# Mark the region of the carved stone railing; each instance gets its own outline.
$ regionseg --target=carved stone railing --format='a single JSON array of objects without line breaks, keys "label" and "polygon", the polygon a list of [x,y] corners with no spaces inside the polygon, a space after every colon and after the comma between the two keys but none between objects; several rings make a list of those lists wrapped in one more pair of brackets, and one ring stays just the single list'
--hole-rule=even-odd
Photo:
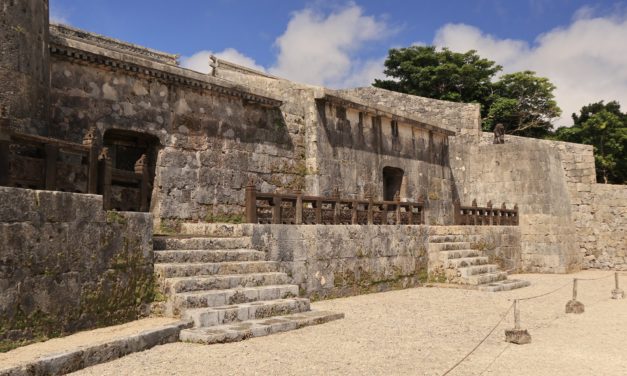
[{"label": "carved stone railing", "polygon": [[[112,193],[115,186],[134,192],[136,197],[124,205],[124,210],[141,211],[145,212],[149,210],[150,181],[147,159],[145,154],[136,162],[134,172],[112,168],[112,163],[107,148],[98,149],[94,133],[89,131],[81,144],[45,137],[15,132],[0,126],[0,186],[6,186],[45,190],[64,190],[78,193],[103,194],[103,204],[105,211],[116,208],[112,203]],[[71,171],[85,173],[87,179],[68,186],[58,186],[64,172],[60,168],[67,168],[68,164],[61,161],[60,153],[68,154],[70,159],[76,155],[80,160],[80,164],[73,164]]]},{"label": "carved stone railing", "polygon": [[519,217],[518,206],[516,205],[511,209],[507,209],[506,204],[502,204],[501,208],[494,208],[491,201],[488,202],[486,207],[478,207],[475,199],[473,201],[471,206],[462,206],[459,201],[455,201],[454,206],[454,217],[456,225],[494,226],[514,226],[519,224]]},{"label": "carved stone railing", "polygon": [[[59,190],[58,183],[58,168],[61,164],[59,158],[61,153],[80,156],[82,165],[86,165],[87,184],[84,190],[78,192],[95,194],[97,190],[97,159],[98,153],[92,134],[88,134],[84,140],[83,144],[74,143],[40,136],[16,132],[0,127],[0,186],[8,186],[47,190]],[[12,152],[12,149],[27,148],[32,149],[30,154],[24,155]]]},{"label": "carved stone railing", "polygon": [[401,202],[399,196],[396,196],[394,201],[376,201],[369,197],[362,199],[341,199],[337,190],[333,197],[309,196],[298,192],[291,194],[267,193],[257,193],[254,182],[249,181],[246,190],[246,222],[262,224],[314,224],[335,225],[342,224],[365,225],[418,225],[424,223],[424,202],[420,200],[416,202]]}]

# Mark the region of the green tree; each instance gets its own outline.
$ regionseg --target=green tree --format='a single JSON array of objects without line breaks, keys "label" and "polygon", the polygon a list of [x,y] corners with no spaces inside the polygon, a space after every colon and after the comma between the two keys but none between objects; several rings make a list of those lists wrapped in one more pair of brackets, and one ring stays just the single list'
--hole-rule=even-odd
[{"label": "green tree", "polygon": [[385,63],[384,73],[392,80],[382,80],[376,79],[373,86],[414,95],[458,102],[474,102],[485,103],[492,94],[492,77],[502,69],[495,62],[482,58],[473,50],[463,53],[453,52],[445,48],[440,51],[436,50],[435,46],[412,46],[407,48],[391,49]]},{"label": "green tree", "polygon": [[588,144],[594,147],[596,173],[598,182],[606,183],[623,184],[627,183],[627,114],[620,111],[620,105],[615,101],[611,101],[606,104],[601,101],[582,107],[579,115],[575,114],[572,115],[574,123],[573,127],[562,127],[557,130],[554,138],[563,141]]},{"label": "green tree", "polygon": [[492,130],[497,123],[503,123],[507,133],[523,136],[541,138],[551,133],[552,121],[560,116],[561,111],[554,99],[553,91],[557,88],[546,78],[536,76],[532,70],[503,75],[498,81],[493,84],[493,96],[489,99],[487,115],[484,119],[483,126],[485,130]]},{"label": "green tree", "polygon": [[533,137],[542,137],[548,134],[551,128],[551,121],[560,115],[560,111],[555,102],[553,93],[555,86],[546,78],[536,76],[534,72],[526,71],[504,75],[498,81],[493,82],[495,76],[502,68],[493,61],[481,58],[474,49],[463,53],[454,52],[447,49],[438,50],[433,46],[414,46],[406,48],[391,49],[385,63],[384,73],[391,79],[375,80],[373,86],[414,95],[459,102],[480,102],[484,129],[490,132],[498,122],[503,123],[507,133]]}]

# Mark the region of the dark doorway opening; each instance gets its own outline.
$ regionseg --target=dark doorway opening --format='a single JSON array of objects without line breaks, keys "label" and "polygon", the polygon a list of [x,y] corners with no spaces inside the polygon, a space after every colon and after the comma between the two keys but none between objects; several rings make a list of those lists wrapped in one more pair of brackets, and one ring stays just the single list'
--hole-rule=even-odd
[{"label": "dark doorway opening", "polygon": [[[145,155],[144,163],[148,165],[148,209],[150,206],[158,150],[160,143],[157,137],[144,133],[121,130],[107,130],[103,137],[103,146],[108,148],[112,166],[114,173],[112,184],[112,191],[111,204],[114,209],[122,211],[140,211],[141,195],[141,191],[136,182],[123,179],[115,179],[115,171],[119,171],[136,172],[136,165],[141,158]],[[117,173],[121,176],[125,175]]]},{"label": "dark doorway opening", "polygon": [[404,171],[402,169],[393,167],[387,166],[383,168],[383,199],[386,201],[392,201],[397,192],[400,194],[402,184],[403,180]]}]

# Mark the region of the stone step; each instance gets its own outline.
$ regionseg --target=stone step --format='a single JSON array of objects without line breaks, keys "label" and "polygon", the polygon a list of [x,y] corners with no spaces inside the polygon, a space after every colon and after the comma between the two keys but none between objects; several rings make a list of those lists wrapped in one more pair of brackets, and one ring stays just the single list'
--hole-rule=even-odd
[{"label": "stone step", "polygon": [[483,265],[479,265],[464,267],[457,268],[458,273],[460,277],[465,278],[472,276],[478,275],[498,272],[498,265],[492,264],[487,264]]},{"label": "stone step", "polygon": [[459,250],[470,249],[471,247],[469,242],[447,242],[445,243],[430,243],[429,246],[429,251],[431,252],[440,251],[455,250]]},{"label": "stone step", "polygon": [[202,236],[221,237],[239,237],[251,235],[247,233],[245,225],[237,224],[211,223],[182,223],[180,227],[181,234]]},{"label": "stone step", "polygon": [[266,253],[251,249],[228,249],[226,250],[162,250],[154,252],[156,263],[186,263],[184,262],[201,263],[227,262],[240,261],[261,261],[265,260]]},{"label": "stone step", "polygon": [[189,277],[194,276],[206,276],[215,275],[238,274],[265,273],[279,271],[279,263],[270,261],[247,261],[243,262],[231,262],[209,263],[166,263],[154,265],[155,274],[161,278]]},{"label": "stone step", "polygon": [[180,236],[155,236],[153,239],[153,248],[156,250],[210,250],[233,249],[250,249],[252,246],[250,237],[203,237],[179,235]]},{"label": "stone step", "polygon": [[499,272],[481,274],[471,275],[466,278],[462,279],[465,284],[476,285],[481,285],[488,284],[508,279],[507,278],[507,272],[497,271]]},{"label": "stone step", "polygon": [[480,257],[482,253],[478,250],[464,249],[459,250],[439,251],[439,257],[442,261],[454,259],[474,257]]},{"label": "stone step", "polygon": [[289,284],[290,279],[285,273],[277,272],[269,272],[267,273],[233,274],[229,275],[197,276],[173,278],[169,278],[165,279],[164,284],[167,292],[174,293],[188,292],[206,290],[221,290],[242,287],[250,287]]},{"label": "stone step", "polygon": [[529,281],[513,279],[514,280],[504,280],[496,282],[481,285],[477,286],[480,291],[495,292],[512,290],[529,286],[531,284]]},{"label": "stone step", "polygon": [[263,319],[246,321],[241,323],[222,325],[204,328],[195,328],[182,330],[180,336],[180,341],[208,344],[234,342],[243,340],[254,337],[258,337],[280,332],[298,329],[307,326],[321,324],[331,321],[344,318],[344,314],[324,311],[308,311],[310,312],[299,313]]},{"label": "stone step", "polygon": [[471,266],[482,265],[488,264],[489,260],[488,257],[482,256],[477,257],[467,257],[448,259],[443,260],[444,262],[444,267],[449,268],[458,268]]},{"label": "stone step", "polygon": [[276,316],[310,311],[310,303],[309,299],[303,298],[291,298],[247,303],[235,305],[206,308],[187,309],[181,317],[187,320],[192,320],[194,323],[194,327],[204,327],[228,324],[231,323],[257,319],[261,319]]},{"label": "stone step", "polygon": [[297,297],[299,292],[298,285],[271,285],[269,286],[245,287],[240,287],[232,289],[218,290],[211,290],[181,293],[176,294],[172,296],[175,307],[184,308],[217,307],[258,301],[282,299]]},{"label": "stone step", "polygon": [[461,242],[466,242],[467,240],[467,236],[465,235],[430,235],[428,239],[430,244],[435,243],[440,243]]}]

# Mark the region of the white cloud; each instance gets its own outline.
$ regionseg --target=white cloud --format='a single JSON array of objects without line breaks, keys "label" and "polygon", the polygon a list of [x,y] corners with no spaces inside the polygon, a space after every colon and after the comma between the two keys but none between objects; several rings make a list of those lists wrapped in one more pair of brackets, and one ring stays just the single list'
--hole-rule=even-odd
[{"label": "white cloud", "polygon": [[59,24],[70,25],[69,17],[66,11],[65,11],[61,9],[53,2],[50,6],[49,15],[49,21],[52,23]]},{"label": "white cloud", "polygon": [[564,28],[557,28],[538,36],[532,46],[523,40],[501,39],[485,33],[475,27],[462,24],[447,24],[438,31],[434,39],[435,45],[458,51],[477,50],[480,55],[494,60],[503,66],[505,72],[528,70],[536,71],[538,75],[548,77],[557,87],[555,94],[558,104],[563,110],[563,117],[558,121],[558,125],[571,125],[570,114],[577,111],[584,105],[601,100],[618,100],[627,110],[627,49],[625,42],[627,38],[627,18],[624,14],[620,16],[595,17],[592,8],[583,8],[574,15],[572,23]]},{"label": "white cloud", "polygon": [[276,63],[269,69],[271,73],[293,80],[311,84],[335,87],[348,84],[357,86],[371,83],[373,78],[382,72],[382,58],[362,61],[356,59],[356,54],[363,48],[365,43],[383,39],[391,33],[386,23],[371,16],[365,16],[359,6],[352,4],[346,7],[325,15],[308,8],[294,13],[285,31],[275,42],[279,52]]},{"label": "white cloud", "polygon": [[210,58],[212,54],[219,58],[237,64],[253,69],[261,71],[265,71],[264,67],[257,64],[254,59],[247,56],[232,48],[228,48],[220,52],[214,53],[207,50],[200,51],[189,57],[185,56],[181,58],[181,66],[185,68],[208,74],[211,70],[210,65]]}]

